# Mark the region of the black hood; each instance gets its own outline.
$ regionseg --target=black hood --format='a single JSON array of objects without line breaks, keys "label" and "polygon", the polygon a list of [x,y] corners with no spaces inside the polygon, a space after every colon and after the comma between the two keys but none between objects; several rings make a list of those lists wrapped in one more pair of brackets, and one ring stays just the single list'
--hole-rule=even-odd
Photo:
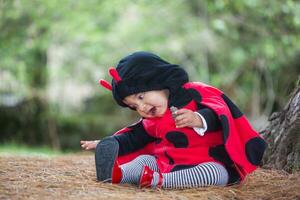
[{"label": "black hood", "polygon": [[112,80],[112,90],[113,96],[117,103],[122,106],[127,107],[122,101],[125,97],[136,93],[149,91],[154,90],[168,89],[172,93],[181,88],[182,85],[188,82],[188,76],[185,70],[177,65],[169,63],[162,59],[158,56],[154,54],[147,52],[136,52],[128,56],[127,56],[120,60],[116,68],[116,70],[121,80],[120,81]]}]

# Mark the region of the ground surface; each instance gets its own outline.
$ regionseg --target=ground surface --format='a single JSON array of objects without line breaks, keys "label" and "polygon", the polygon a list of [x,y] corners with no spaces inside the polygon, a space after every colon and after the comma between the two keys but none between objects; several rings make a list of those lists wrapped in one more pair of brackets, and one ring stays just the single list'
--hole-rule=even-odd
[{"label": "ground surface", "polygon": [[178,200],[197,199],[248,199],[286,199],[290,200],[295,199],[300,199],[300,174],[288,174],[281,171],[265,170],[259,169],[249,176],[243,185],[222,188],[212,187],[183,190],[168,190],[138,189],[137,187],[128,185],[124,186],[107,184],[96,182],[94,166],[94,158],[92,154],[82,155],[68,155],[51,157],[41,156],[27,156],[5,155],[0,154],[0,199],[82,199],[109,199],[113,200],[118,199],[152,199],[165,199],[163,200],[173,199]]}]

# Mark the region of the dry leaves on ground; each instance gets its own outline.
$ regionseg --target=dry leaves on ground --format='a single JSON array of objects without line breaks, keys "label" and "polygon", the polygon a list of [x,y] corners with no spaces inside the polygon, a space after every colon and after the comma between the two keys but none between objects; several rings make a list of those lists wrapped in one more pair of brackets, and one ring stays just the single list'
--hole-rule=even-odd
[{"label": "dry leaves on ground", "polygon": [[96,181],[95,174],[94,158],[92,154],[84,155],[68,155],[52,157],[39,156],[30,156],[0,155],[0,199],[82,199],[123,199],[162,199],[166,200],[171,199],[179,200],[192,199],[219,199],[271,199],[300,199],[300,173],[288,174],[282,171],[259,169],[249,176],[244,184],[228,187],[211,187],[181,190],[138,189],[136,186],[128,185],[114,185],[106,183],[100,183]]}]

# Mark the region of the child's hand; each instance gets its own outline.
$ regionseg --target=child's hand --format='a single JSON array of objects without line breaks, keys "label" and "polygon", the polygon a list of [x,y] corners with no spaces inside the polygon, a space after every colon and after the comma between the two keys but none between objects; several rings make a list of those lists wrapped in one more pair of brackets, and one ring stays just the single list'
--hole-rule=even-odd
[{"label": "child's hand", "polygon": [[175,114],[176,114],[175,120],[176,128],[191,127],[191,128],[196,127],[201,127],[203,126],[201,118],[195,113],[193,111],[186,109],[179,109],[181,110],[177,110]]},{"label": "child's hand", "polygon": [[99,142],[101,141],[99,140],[94,140],[92,141],[80,141],[81,147],[82,149],[87,150],[94,150]]}]

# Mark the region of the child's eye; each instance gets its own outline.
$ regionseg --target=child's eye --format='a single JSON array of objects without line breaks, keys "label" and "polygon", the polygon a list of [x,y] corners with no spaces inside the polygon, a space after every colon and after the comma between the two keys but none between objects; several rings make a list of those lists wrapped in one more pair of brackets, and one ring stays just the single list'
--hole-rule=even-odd
[{"label": "child's eye", "polygon": [[138,99],[141,100],[144,98],[144,93],[142,93],[138,95]]}]

